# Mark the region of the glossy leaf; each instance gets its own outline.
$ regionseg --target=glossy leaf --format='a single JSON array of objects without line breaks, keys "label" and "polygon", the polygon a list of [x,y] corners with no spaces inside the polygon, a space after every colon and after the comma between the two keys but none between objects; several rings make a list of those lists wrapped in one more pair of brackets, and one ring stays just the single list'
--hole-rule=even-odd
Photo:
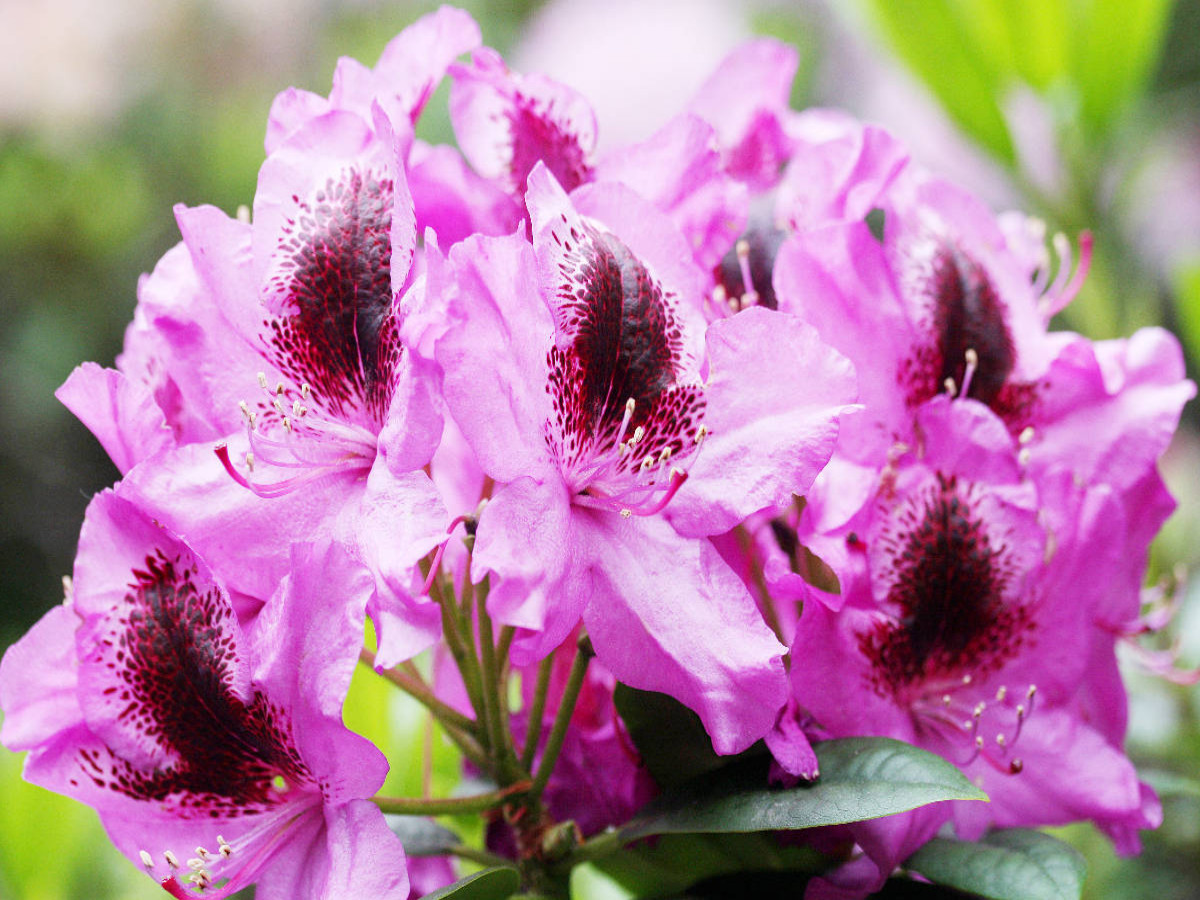
[{"label": "glossy leaf", "polygon": [[520,878],[516,869],[508,867],[493,867],[477,872],[441,889],[426,895],[426,900],[444,900],[449,897],[458,900],[506,900],[517,891],[520,885]]},{"label": "glossy leaf", "polygon": [[571,872],[572,895],[579,897],[661,897],[679,894],[697,882],[738,873],[765,872],[792,876],[800,885],[809,875],[828,869],[828,859],[810,847],[791,844],[774,834],[751,833],[747,834],[666,834],[651,842],[644,842]]},{"label": "glossy leaf", "polygon": [[887,738],[849,738],[822,742],[816,746],[821,775],[815,783],[789,788],[768,787],[766,760],[750,758],[689,782],[653,801],[622,829],[622,838],[627,841],[655,834],[682,833],[721,833],[800,829],[840,824],[891,815],[943,800],[986,800],[986,796],[969,782],[962,772],[940,757],[905,743]]},{"label": "glossy leaf", "polygon": [[1053,837],[1037,831],[1024,829],[1009,829],[990,833],[977,843],[936,837],[906,861],[906,867],[935,882],[995,900],[1078,900],[1082,893],[1086,867],[1083,858],[1075,849]]},{"label": "glossy leaf", "polygon": [[639,754],[642,762],[660,787],[669,789],[727,764],[730,760],[716,755],[699,716],[667,694],[637,690],[618,683],[614,693],[614,703]]}]

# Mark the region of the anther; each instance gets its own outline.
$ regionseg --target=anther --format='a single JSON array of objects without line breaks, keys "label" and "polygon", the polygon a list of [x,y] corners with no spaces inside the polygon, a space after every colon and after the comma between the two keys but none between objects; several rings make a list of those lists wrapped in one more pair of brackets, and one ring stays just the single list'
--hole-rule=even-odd
[{"label": "anther", "polygon": [[973,376],[978,367],[979,359],[977,351],[973,348],[968,347],[964,354],[966,365],[963,380],[962,390],[959,396],[964,398],[968,396]]},{"label": "anther", "polygon": [[219,835],[218,834],[217,839],[219,847],[219,852],[221,856],[227,858],[232,855],[233,850],[229,843],[225,840],[223,836]]},{"label": "anther", "polygon": [[703,424],[698,427],[694,441],[695,444],[700,444],[705,438],[708,432],[708,428]]},{"label": "anther", "polygon": [[244,458],[246,466],[249,471],[253,472],[255,463],[255,458],[252,452],[247,451]]},{"label": "anther", "polygon": [[190,858],[187,862],[187,866],[195,872],[200,875],[203,871],[205,866],[205,862],[198,858]]},{"label": "anther", "polygon": [[998,733],[995,737],[995,741],[998,746],[1002,748],[1006,747],[1006,739],[1004,733]]},{"label": "anther", "polygon": [[956,397],[958,393],[956,383],[953,377],[948,377],[943,381],[943,386],[947,394],[951,397]]},{"label": "anther", "polygon": [[996,701],[1002,703],[1005,701],[1007,694],[1007,688],[1005,685],[1001,685],[998,689],[995,696]]},{"label": "anther", "polygon": [[263,390],[268,390],[268,382],[265,373],[261,371],[257,373],[257,379],[260,386]]},{"label": "anther", "polygon": [[143,849],[139,851],[139,856],[143,865],[148,871],[153,869],[155,866],[153,858],[149,852]]},{"label": "anther", "polygon": [[236,211],[236,215],[237,221],[243,224],[250,224],[251,220],[251,212],[249,206],[245,204],[239,204]]},{"label": "anther", "polygon": [[197,856],[198,857],[204,860],[208,860],[211,855],[205,848],[201,846],[197,846],[194,851]]},{"label": "anther", "polygon": [[1014,758],[1009,765],[1009,772],[1014,775],[1019,774],[1023,771],[1023,761],[1019,758]]},{"label": "anther", "polygon": [[179,863],[177,858],[170,849],[163,852],[163,857],[169,867],[174,870],[179,868]]},{"label": "anther", "polygon": [[1018,444],[1025,445],[1031,442],[1035,434],[1033,426],[1026,426],[1020,433],[1018,437]]},{"label": "anther", "polygon": [[310,385],[306,382],[301,384],[300,390],[302,398],[306,400],[310,400],[312,392]]},{"label": "anther", "polygon": [[629,447],[635,446],[644,438],[645,432],[643,426],[637,426],[634,431],[633,435],[628,442]]},{"label": "anther", "polygon": [[292,426],[291,421],[289,417],[284,415],[281,421],[283,426],[288,432],[292,432]]},{"label": "anther", "polygon": [[620,510],[620,514],[622,518],[629,519],[632,515],[632,510],[628,508],[624,508]]},{"label": "anther", "polygon": [[1024,447],[1017,453],[1017,459],[1020,466],[1024,467],[1028,467],[1031,457],[1031,453],[1028,447]]}]

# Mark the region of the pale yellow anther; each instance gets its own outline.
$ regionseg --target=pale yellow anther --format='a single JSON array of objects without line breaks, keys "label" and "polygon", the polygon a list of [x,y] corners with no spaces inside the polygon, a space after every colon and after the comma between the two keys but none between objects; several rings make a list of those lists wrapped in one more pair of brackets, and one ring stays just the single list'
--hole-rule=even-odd
[{"label": "pale yellow anther", "polygon": [[239,204],[236,211],[236,215],[237,221],[243,224],[249,224],[251,221],[251,211],[248,205],[244,204]]},{"label": "pale yellow anther", "polygon": [[1031,453],[1029,448],[1022,448],[1018,453],[1017,459],[1020,466],[1024,467],[1028,466],[1031,458]]},{"label": "pale yellow anther", "polygon": [[641,426],[636,426],[634,433],[629,442],[628,442],[630,446],[635,446],[642,440],[645,434],[645,429]]},{"label": "pale yellow anther", "polygon": [[286,390],[285,386],[282,381],[277,383],[275,390],[275,393],[280,396],[284,394]]},{"label": "pale yellow anther", "polygon": [[1033,426],[1027,426],[1019,433],[1018,440],[1019,444],[1024,445],[1030,443],[1035,435],[1035,432]]},{"label": "pale yellow anther", "polygon": [[703,424],[698,427],[694,441],[694,443],[699,444],[704,440],[708,432],[708,428]]},{"label": "pale yellow anther", "polygon": [[975,738],[975,742],[977,749],[982,749],[985,743],[985,742],[982,736],[978,736]]},{"label": "pale yellow anther", "polygon": [[201,846],[197,846],[194,851],[198,858],[205,860],[209,859],[211,855],[207,849]]},{"label": "pale yellow anther", "polygon": [[1018,704],[1015,711],[1016,716],[1018,720],[1022,719],[1025,715],[1026,710],[1024,704]]},{"label": "pale yellow anther", "polygon": [[620,514],[623,518],[628,519],[631,517],[632,513],[631,509],[625,508],[620,510]]},{"label": "pale yellow anther", "polygon": [[974,348],[967,348],[964,355],[967,366],[977,369],[979,360],[978,354]]},{"label": "pale yellow anther", "polygon": [[957,396],[957,386],[953,377],[947,377],[943,383],[944,388],[947,394],[952,397]]},{"label": "pale yellow anther", "polygon": [[640,471],[644,472],[652,468],[655,463],[655,460],[653,456],[648,455],[643,460],[639,467]]},{"label": "pale yellow anther", "polygon": [[1007,694],[1007,686],[1001,685],[998,689],[995,696],[996,701],[1001,703],[1005,701]]},{"label": "pale yellow anther", "polygon": [[148,869],[154,869],[154,862],[150,853],[143,849],[144,850],[139,850],[139,856],[143,865]]},{"label": "pale yellow anther", "polygon": [[243,415],[248,419],[249,419],[251,415],[250,410],[247,403],[243,399],[238,404],[240,410]]},{"label": "pale yellow anther", "polygon": [[253,452],[246,452],[244,457],[246,468],[253,473],[255,462],[255,458]]},{"label": "pale yellow anther", "polygon": [[961,682],[964,686],[969,685],[973,682],[973,676],[969,674],[966,674],[962,676]]},{"label": "pale yellow anther", "polygon": [[625,406],[626,412],[631,415],[634,413],[636,407],[636,403],[635,399],[631,397],[632,398],[627,399]]},{"label": "pale yellow anther", "polygon": [[202,872],[205,865],[204,861],[198,858],[190,858],[187,862],[188,867],[198,874]]},{"label": "pale yellow anther", "polygon": [[973,718],[977,719],[981,717],[986,708],[986,704],[980,702],[974,709],[972,714]]},{"label": "pale yellow anther", "polygon": [[948,694],[944,694],[942,697],[942,702],[945,707],[949,707],[952,703],[952,697]]},{"label": "pale yellow anther", "polygon": [[263,390],[268,390],[268,381],[265,373],[260,371],[257,375],[258,382]]},{"label": "pale yellow anther", "polygon": [[301,395],[304,399],[309,399],[311,396],[311,387],[307,382],[303,382],[300,387]]},{"label": "pale yellow anther", "polygon": [[750,254],[750,246],[747,240],[743,238],[738,240],[735,246],[735,251],[740,261],[748,261]]},{"label": "pale yellow anther", "polygon": [[995,740],[996,744],[1002,748],[1005,747],[1007,742],[1004,734],[1000,733],[995,736]]},{"label": "pale yellow anther", "polygon": [[292,433],[292,426],[291,421],[289,417],[285,415],[282,419],[282,424],[285,430]]},{"label": "pale yellow anther", "polygon": [[179,868],[179,863],[177,858],[170,849],[163,852],[163,857],[169,867],[174,870]]}]

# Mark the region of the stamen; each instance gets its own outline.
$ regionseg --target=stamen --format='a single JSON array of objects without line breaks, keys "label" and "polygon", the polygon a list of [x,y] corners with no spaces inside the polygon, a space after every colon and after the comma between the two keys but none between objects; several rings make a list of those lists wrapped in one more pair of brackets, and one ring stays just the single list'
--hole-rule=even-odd
[{"label": "stamen", "polygon": [[251,220],[251,211],[248,205],[244,204],[239,204],[236,210],[236,219],[241,223],[246,224],[250,224]]},{"label": "stamen", "polygon": [[154,870],[155,864],[153,858],[149,852],[143,849],[139,851],[139,856],[144,867],[149,871]]},{"label": "stamen", "polygon": [[180,867],[177,857],[169,850],[165,850],[163,853],[163,857],[170,869],[175,870]]},{"label": "stamen", "polygon": [[959,394],[960,398],[967,398],[973,377],[978,367],[979,359],[977,351],[973,348],[968,347],[964,354],[966,365],[961,393]]},{"label": "stamen", "polygon": [[953,377],[948,377],[943,381],[943,386],[947,394],[952,398],[956,397],[958,394],[956,383]]},{"label": "stamen", "polygon": [[1021,432],[1018,437],[1018,443],[1022,445],[1027,445],[1033,440],[1035,433],[1033,426],[1026,426]]},{"label": "stamen", "polygon": [[268,390],[268,381],[265,373],[261,371],[257,373],[257,380],[261,387],[264,391]]},{"label": "stamen", "polygon": [[739,239],[735,248],[744,287],[744,291],[739,303],[740,309],[758,303],[759,295],[753,285],[750,263],[750,243],[744,239]]}]

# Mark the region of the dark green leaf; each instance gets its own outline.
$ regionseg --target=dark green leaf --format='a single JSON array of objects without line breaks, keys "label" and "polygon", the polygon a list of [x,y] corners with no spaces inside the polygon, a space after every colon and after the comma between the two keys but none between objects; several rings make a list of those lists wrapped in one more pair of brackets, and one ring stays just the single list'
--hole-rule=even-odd
[{"label": "dark green leaf", "polygon": [[789,844],[774,834],[752,833],[748,834],[667,834],[652,842],[643,842],[572,872],[572,888],[589,880],[588,868],[597,871],[610,882],[614,882],[630,895],[640,897],[660,897],[676,895],[702,880],[750,871],[784,873],[797,880],[828,868],[828,860],[810,847]]},{"label": "dark green leaf", "polygon": [[667,789],[721,767],[730,761],[719,756],[712,750],[711,742],[698,716],[673,698],[665,694],[637,690],[618,683],[614,695],[615,705],[645,766],[660,787]]},{"label": "dark green leaf", "polygon": [[936,837],[906,861],[906,867],[936,882],[996,900],[1078,900],[1083,890],[1085,864],[1081,855],[1067,844],[1041,832],[1024,829],[1009,829],[991,833],[976,843]]},{"label": "dark green leaf", "polygon": [[462,839],[458,834],[427,818],[408,815],[385,815],[388,827],[400,838],[407,856],[433,856],[444,855],[452,848],[462,844]]},{"label": "dark green leaf", "polygon": [[494,867],[477,872],[435,892],[425,895],[426,900],[441,900],[452,897],[456,900],[506,900],[519,890],[520,880],[517,869],[506,867]]},{"label": "dark green leaf", "polygon": [[904,812],[930,803],[948,800],[986,800],[986,795],[973,786],[959,770],[939,756],[889,738],[848,738],[816,744],[821,776],[815,783],[786,789],[768,787],[766,760],[749,758],[691,781],[667,793],[644,808],[621,832],[626,842],[657,833],[723,833],[798,829],[840,824]]}]

